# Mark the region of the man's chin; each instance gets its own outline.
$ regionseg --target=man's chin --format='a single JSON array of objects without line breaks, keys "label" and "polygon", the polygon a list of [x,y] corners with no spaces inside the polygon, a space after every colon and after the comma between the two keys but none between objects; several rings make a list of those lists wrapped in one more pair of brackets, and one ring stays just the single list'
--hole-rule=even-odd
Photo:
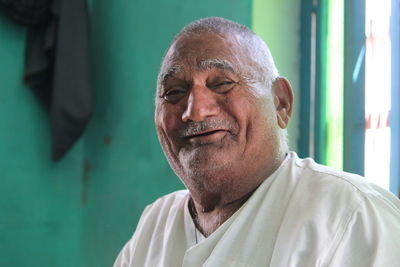
[{"label": "man's chin", "polygon": [[223,169],[230,166],[232,161],[228,156],[231,154],[227,152],[222,154],[220,151],[216,151],[208,147],[199,147],[194,149],[187,153],[180,153],[180,161],[186,172],[199,173],[206,172]]}]

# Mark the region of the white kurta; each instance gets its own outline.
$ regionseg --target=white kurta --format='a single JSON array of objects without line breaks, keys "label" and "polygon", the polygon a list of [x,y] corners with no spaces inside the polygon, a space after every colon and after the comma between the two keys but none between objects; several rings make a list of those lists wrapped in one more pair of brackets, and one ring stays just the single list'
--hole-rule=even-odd
[{"label": "white kurta", "polygon": [[125,245],[113,266],[122,266],[153,267],[158,266],[173,267],[182,266],[186,267],[207,266],[223,267],[256,266],[308,267],[313,266],[363,267],[374,266],[385,267],[400,266],[400,201],[392,194],[368,182],[364,178],[351,174],[337,171],[315,163],[312,159],[299,159],[295,153],[291,152],[280,167],[260,186],[240,209],[213,233],[206,239],[196,230],[188,209],[189,194],[187,190],[179,191],[163,197],[147,207],[143,213],[132,239]]}]

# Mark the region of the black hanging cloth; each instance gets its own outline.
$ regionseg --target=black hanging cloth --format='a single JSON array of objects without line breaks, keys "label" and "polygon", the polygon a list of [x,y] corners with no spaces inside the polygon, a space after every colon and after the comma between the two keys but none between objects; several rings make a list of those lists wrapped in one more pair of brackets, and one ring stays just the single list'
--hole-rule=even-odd
[{"label": "black hanging cloth", "polygon": [[83,133],[91,114],[91,88],[88,49],[88,14],[86,0],[0,0],[5,12],[15,21],[28,27],[25,68],[25,82],[34,92],[49,113],[51,126],[52,146],[53,159],[57,161],[62,158]]}]

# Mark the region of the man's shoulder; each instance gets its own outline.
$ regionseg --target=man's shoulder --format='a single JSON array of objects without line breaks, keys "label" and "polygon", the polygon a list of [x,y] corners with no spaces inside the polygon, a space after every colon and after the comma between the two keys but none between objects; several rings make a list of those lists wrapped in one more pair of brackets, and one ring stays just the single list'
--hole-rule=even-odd
[{"label": "man's shoulder", "polygon": [[[281,251],[287,250],[293,255],[308,255],[321,265],[338,266],[365,266],[365,263],[372,262],[374,266],[390,266],[381,262],[392,263],[396,262],[398,256],[394,253],[399,246],[400,238],[398,234],[400,214],[400,201],[391,193],[370,182],[365,178],[358,175],[341,171],[315,163],[311,158],[299,159],[295,153],[291,153],[282,169],[281,175],[275,180],[277,185],[274,189],[280,194],[273,192],[278,200],[273,202],[284,210],[281,222],[278,238],[275,246]],[[380,248],[377,244],[385,244],[385,249]],[[313,265],[308,263],[303,266]],[[287,193],[281,193],[285,189]]]},{"label": "man's shoulder", "polygon": [[157,199],[146,207],[144,214],[152,213],[156,213],[160,215],[164,213],[168,213],[172,210],[176,212],[184,210],[183,209],[185,204],[189,197],[189,193],[188,190],[179,190],[163,196]]},{"label": "man's shoulder", "polygon": [[339,170],[317,163],[312,158],[300,158],[293,152],[294,165],[298,172],[298,177],[301,181],[310,185],[315,190],[322,189],[327,195],[331,192],[335,192],[339,195],[350,194],[355,198],[363,199],[366,198],[388,198],[393,200],[395,196],[386,190],[374,184],[366,178],[359,175]]},{"label": "man's shoulder", "polygon": [[189,198],[189,194],[187,190],[181,190],[166,195],[159,198],[145,208],[140,219],[133,236],[124,247],[120,253],[114,266],[127,266],[128,262],[130,266],[155,266],[153,260],[149,260],[150,255],[162,255],[162,245],[167,241],[163,238],[167,238],[176,234],[179,229],[184,229],[180,226],[183,225],[183,216],[185,204]]},{"label": "man's shoulder", "polygon": [[153,202],[152,204],[155,205],[160,205],[163,203],[174,203],[184,201],[189,197],[189,191],[186,189],[182,189],[184,190],[178,190],[160,197]]}]

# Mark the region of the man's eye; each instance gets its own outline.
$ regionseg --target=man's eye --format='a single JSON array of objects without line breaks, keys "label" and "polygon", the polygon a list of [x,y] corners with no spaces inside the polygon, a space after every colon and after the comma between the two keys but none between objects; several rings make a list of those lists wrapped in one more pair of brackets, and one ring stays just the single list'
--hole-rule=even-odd
[{"label": "man's eye", "polygon": [[232,81],[221,81],[223,82],[218,82],[210,86],[210,88],[214,90],[215,92],[220,93],[226,93],[230,91],[233,87],[234,86],[234,82]]},{"label": "man's eye", "polygon": [[181,89],[172,89],[167,91],[166,91],[163,97],[166,101],[173,103],[176,103],[185,95],[186,91]]},{"label": "man's eye", "polygon": [[233,82],[231,81],[223,81],[225,82],[218,83],[217,86],[221,86],[233,84]]}]

